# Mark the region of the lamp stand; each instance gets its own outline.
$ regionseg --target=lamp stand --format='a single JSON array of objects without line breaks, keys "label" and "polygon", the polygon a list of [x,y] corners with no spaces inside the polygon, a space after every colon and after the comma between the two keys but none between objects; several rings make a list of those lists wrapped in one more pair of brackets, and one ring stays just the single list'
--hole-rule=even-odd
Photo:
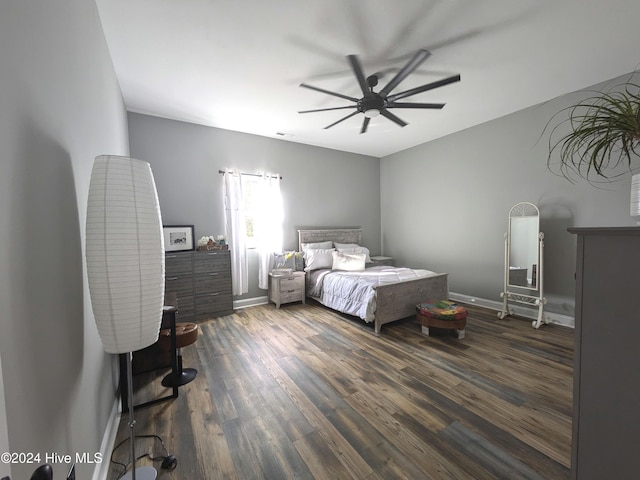
[{"label": "lamp stand", "polygon": [[135,422],[133,398],[132,352],[128,352],[126,355],[127,361],[127,373],[128,395],[129,422],[130,432],[130,452],[132,465],[132,469],[121,478],[124,480],[153,480],[157,477],[157,472],[154,467],[148,466],[140,467],[136,469],[135,442]]}]

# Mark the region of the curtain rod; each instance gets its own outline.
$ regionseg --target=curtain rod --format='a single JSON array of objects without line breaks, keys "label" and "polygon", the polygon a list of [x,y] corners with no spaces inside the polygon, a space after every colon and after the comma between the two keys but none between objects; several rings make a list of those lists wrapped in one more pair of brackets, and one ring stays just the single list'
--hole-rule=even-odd
[{"label": "curtain rod", "polygon": [[[261,177],[264,175],[252,173],[247,173],[241,172],[238,174],[243,175],[252,176]],[[274,175],[266,175],[266,177],[271,178],[278,178],[282,180],[283,178],[282,176]],[[223,170],[219,170],[218,173],[224,175],[226,172]]]}]

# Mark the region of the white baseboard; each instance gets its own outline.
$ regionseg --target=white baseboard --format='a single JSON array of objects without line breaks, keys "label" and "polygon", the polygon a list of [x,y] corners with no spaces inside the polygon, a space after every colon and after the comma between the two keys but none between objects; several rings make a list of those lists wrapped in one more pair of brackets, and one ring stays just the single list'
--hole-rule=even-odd
[{"label": "white baseboard", "polygon": [[267,296],[263,296],[261,297],[257,297],[239,300],[233,300],[233,308],[238,309],[265,304],[267,304],[269,301]]},{"label": "white baseboard", "polygon": [[[480,306],[494,310],[497,312],[502,310],[503,303],[500,301],[495,301],[453,292],[450,292],[450,299],[470,304],[476,304]],[[576,327],[574,317],[546,311],[543,313],[546,323],[551,323],[572,328]],[[240,309],[269,303],[268,297],[265,296],[233,301],[233,309]],[[520,316],[534,320],[537,320],[537,309],[530,308],[510,303],[510,307],[514,313]]]},{"label": "white baseboard", "polygon": [[92,480],[106,480],[110,464],[110,460],[112,453],[121,417],[120,406],[120,396],[118,393],[115,397],[114,401],[107,423],[101,444],[100,449],[102,456],[102,462],[95,465],[94,471],[92,476]]},{"label": "white baseboard", "polygon": [[[471,296],[454,292],[450,292],[449,296],[453,300],[469,304],[476,304],[480,306],[494,310],[497,312],[502,310],[503,303],[500,301],[494,301]],[[546,322],[573,328],[575,327],[575,321],[574,317],[556,313],[544,311],[543,315]],[[525,306],[521,306],[510,303],[509,305],[515,314],[526,318],[537,319],[537,309],[528,308]]]}]

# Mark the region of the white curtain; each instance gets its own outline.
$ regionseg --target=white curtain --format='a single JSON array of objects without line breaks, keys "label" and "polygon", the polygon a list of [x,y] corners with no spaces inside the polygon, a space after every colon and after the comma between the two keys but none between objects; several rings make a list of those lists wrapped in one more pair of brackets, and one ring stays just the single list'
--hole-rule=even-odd
[{"label": "white curtain", "polygon": [[283,205],[280,188],[280,175],[263,175],[258,184],[256,199],[258,208],[254,220],[254,235],[259,258],[259,288],[268,289],[268,274],[270,270],[273,254],[281,252],[283,244]]},{"label": "white curtain", "polygon": [[231,253],[232,287],[232,291],[233,295],[241,295],[248,292],[248,268],[246,246],[246,225],[242,195],[242,191],[240,174],[231,170],[227,170],[223,176],[224,180],[224,198],[225,232]]}]

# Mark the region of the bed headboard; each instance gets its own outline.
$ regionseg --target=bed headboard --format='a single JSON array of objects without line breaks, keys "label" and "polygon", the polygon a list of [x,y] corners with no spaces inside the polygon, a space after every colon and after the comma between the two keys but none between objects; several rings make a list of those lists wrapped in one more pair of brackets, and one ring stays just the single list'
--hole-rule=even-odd
[{"label": "bed headboard", "polygon": [[320,229],[298,230],[299,242],[299,251],[301,251],[301,243],[311,243],[327,241],[331,241],[341,243],[355,243],[361,246],[362,229],[357,229]]}]

